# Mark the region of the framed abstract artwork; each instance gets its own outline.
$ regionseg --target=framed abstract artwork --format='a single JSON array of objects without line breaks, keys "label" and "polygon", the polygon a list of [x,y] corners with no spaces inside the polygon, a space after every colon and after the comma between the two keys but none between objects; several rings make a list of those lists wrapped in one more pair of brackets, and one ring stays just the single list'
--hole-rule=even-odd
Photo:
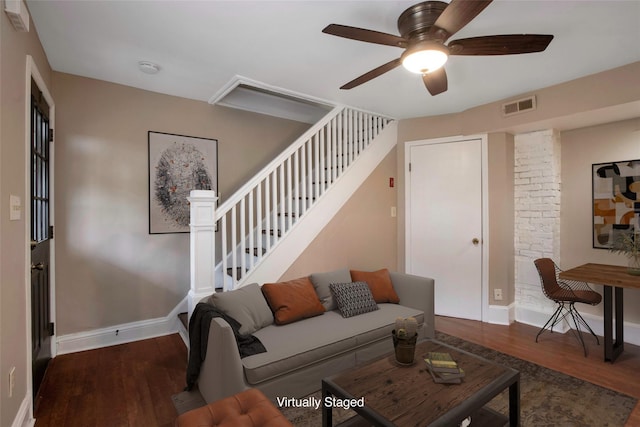
[{"label": "framed abstract artwork", "polygon": [[190,215],[190,207],[187,198],[192,190],[217,190],[217,140],[149,131],[148,136],[149,180],[149,234],[174,233],[184,233],[189,232]]},{"label": "framed abstract artwork", "polygon": [[610,249],[616,240],[616,234],[622,232],[632,232],[640,227],[640,160],[629,160],[615,162],[592,164],[592,189],[593,201],[592,205],[593,217],[593,248]]}]

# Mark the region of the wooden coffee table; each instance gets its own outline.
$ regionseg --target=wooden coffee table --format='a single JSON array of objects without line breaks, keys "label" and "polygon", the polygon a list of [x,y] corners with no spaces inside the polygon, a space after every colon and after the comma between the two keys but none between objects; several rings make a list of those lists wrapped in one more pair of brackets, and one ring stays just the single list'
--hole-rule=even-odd
[{"label": "wooden coffee table", "polygon": [[[499,365],[483,358],[434,340],[428,340],[417,344],[414,365],[401,367],[395,360],[393,353],[355,369],[322,379],[323,426],[332,426],[332,406],[325,405],[326,399],[349,402],[343,399],[364,399],[364,406],[351,408],[369,423],[378,426],[456,426],[466,418],[472,415],[472,426],[499,426],[503,425],[518,426],[520,421],[520,403],[519,372],[511,368]],[[430,351],[449,352],[465,372],[462,384],[439,384],[434,382],[423,360]],[[507,388],[509,389],[509,417],[482,407]]]}]

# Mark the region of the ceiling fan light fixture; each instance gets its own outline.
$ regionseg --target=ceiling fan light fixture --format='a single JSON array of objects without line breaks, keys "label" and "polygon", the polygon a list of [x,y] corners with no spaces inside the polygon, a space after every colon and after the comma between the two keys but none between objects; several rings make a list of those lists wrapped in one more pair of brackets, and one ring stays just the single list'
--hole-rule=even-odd
[{"label": "ceiling fan light fixture", "polygon": [[401,58],[404,67],[411,72],[419,74],[427,74],[435,71],[442,67],[448,60],[448,50],[445,46],[438,43],[428,42],[427,43],[416,45],[416,46],[405,51]]}]

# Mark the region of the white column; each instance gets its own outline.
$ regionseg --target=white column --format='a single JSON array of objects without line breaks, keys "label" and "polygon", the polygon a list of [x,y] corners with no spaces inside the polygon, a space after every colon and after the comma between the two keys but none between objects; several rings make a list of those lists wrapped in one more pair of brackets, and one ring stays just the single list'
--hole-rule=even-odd
[{"label": "white column", "polygon": [[199,301],[215,292],[215,211],[217,198],[213,190],[192,190],[188,198],[190,205],[190,290],[188,294],[188,313],[190,318],[195,306]]},{"label": "white column", "polygon": [[559,132],[553,129],[515,135],[514,173],[515,219],[515,300],[522,313],[545,313],[537,318],[529,316],[520,320],[530,324],[544,323],[555,307],[544,295],[542,291],[539,276],[533,262],[538,258],[548,257],[560,264],[560,198],[561,177],[560,162],[561,156]]}]

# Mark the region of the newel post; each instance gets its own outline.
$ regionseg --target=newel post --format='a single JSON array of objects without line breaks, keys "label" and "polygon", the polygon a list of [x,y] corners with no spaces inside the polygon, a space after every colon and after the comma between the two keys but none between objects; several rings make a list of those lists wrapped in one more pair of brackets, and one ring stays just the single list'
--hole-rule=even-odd
[{"label": "newel post", "polygon": [[192,190],[188,199],[190,203],[190,290],[188,294],[188,314],[190,318],[195,306],[199,301],[215,292],[215,211],[217,198],[213,190]]}]

